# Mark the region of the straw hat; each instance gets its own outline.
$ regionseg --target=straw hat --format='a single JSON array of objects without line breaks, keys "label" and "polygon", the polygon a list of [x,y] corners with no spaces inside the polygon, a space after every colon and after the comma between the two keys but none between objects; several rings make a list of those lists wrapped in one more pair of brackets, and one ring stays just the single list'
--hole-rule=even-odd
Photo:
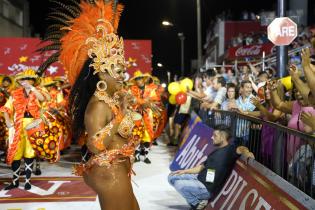
[{"label": "straw hat", "polygon": [[42,86],[47,86],[51,85],[56,84],[57,81],[55,81],[51,78],[53,77],[46,77],[42,79],[42,84],[41,82]]},{"label": "straw hat", "polygon": [[61,76],[55,76],[54,78],[53,76],[53,81],[60,82],[58,81],[63,82],[65,83],[67,79],[65,78],[67,77]]},{"label": "straw hat", "polygon": [[151,75],[147,73],[145,74],[143,74],[140,70],[136,70],[138,71],[135,71],[133,76],[130,80],[130,82],[131,82],[138,78],[146,78],[144,79],[151,77]]},{"label": "straw hat", "polygon": [[160,84],[160,79],[158,77],[154,76],[152,76],[153,82],[156,84]]},{"label": "straw hat", "polygon": [[19,80],[23,79],[30,78],[38,80],[39,77],[38,76],[34,70],[32,69],[28,69],[15,75],[15,79],[16,81]]}]

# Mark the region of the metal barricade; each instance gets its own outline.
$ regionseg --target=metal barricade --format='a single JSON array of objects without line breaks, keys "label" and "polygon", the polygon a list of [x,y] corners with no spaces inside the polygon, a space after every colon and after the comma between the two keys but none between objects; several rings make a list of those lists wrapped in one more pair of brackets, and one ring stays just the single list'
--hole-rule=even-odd
[{"label": "metal barricade", "polygon": [[315,158],[315,137],[279,124],[267,121],[257,118],[244,115],[237,112],[223,111],[222,110],[208,112],[208,117],[204,122],[209,126],[213,128],[217,125],[224,124],[231,128],[232,140],[234,144],[248,147],[250,151],[254,153],[256,160],[310,196],[315,198]]}]

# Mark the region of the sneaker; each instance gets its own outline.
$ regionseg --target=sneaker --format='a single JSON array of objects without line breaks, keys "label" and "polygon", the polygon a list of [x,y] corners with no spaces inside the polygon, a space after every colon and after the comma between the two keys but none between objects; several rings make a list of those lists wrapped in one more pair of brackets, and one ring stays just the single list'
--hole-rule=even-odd
[{"label": "sneaker", "polygon": [[36,168],[34,172],[35,175],[38,176],[42,174],[41,169],[37,167]]},{"label": "sneaker", "polygon": [[206,208],[208,204],[208,200],[203,200],[197,205],[196,210],[202,210]]},{"label": "sneaker", "polygon": [[11,183],[11,184],[4,188],[4,190],[10,190],[16,188],[20,187],[19,186],[18,182],[17,184],[15,184]]},{"label": "sneaker", "polygon": [[24,189],[26,190],[30,190],[31,188],[31,184],[29,183],[25,183]]},{"label": "sneaker", "polygon": [[140,162],[140,157],[135,157],[134,163],[135,162]]},{"label": "sneaker", "polygon": [[144,161],[144,163],[149,164],[151,164],[151,161],[147,158],[145,158]]}]

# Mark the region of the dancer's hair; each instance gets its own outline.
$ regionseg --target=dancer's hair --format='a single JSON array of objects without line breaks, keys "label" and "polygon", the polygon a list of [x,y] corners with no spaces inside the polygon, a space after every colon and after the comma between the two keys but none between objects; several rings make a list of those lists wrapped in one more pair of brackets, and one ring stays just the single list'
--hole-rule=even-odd
[{"label": "dancer's hair", "polygon": [[96,89],[96,85],[99,80],[98,75],[93,75],[93,68],[89,66],[92,60],[90,59],[86,61],[84,66],[81,71],[72,88],[69,98],[69,109],[71,113],[72,119],[72,126],[73,140],[76,142],[85,131],[84,120],[85,111],[89,101]]}]

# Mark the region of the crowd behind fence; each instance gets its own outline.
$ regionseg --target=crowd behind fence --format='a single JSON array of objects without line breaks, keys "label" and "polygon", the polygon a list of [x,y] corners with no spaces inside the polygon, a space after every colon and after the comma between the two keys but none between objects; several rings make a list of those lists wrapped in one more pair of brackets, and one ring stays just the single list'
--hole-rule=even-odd
[{"label": "crowd behind fence", "polygon": [[207,118],[202,119],[208,126],[213,127],[219,124],[224,124],[230,126],[234,144],[246,146],[254,153],[256,160],[313,198],[315,198],[315,170],[314,166],[315,144],[315,140],[314,136],[271,122],[257,118],[244,115],[237,112],[225,111],[218,110],[209,112]]}]

